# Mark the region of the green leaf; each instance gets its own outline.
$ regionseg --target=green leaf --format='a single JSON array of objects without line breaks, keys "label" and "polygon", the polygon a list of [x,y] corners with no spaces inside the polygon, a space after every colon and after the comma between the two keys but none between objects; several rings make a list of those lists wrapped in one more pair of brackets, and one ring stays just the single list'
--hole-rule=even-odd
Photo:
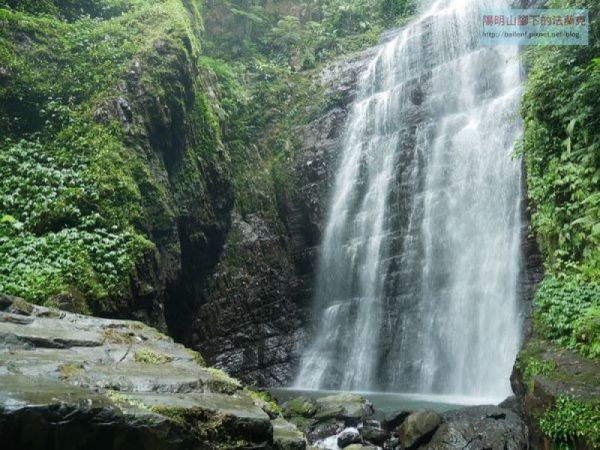
[{"label": "green leaf", "polygon": [[571,136],[573,135],[574,128],[576,120],[577,119],[571,119],[566,129],[568,135]]}]

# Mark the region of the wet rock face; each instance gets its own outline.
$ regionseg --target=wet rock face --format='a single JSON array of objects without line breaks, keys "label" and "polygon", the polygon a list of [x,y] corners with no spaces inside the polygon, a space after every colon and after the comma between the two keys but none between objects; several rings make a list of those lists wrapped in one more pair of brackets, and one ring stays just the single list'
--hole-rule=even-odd
[{"label": "wet rock face", "polygon": [[[143,169],[137,180],[142,197],[140,201],[142,212],[134,225],[156,245],[156,249],[149,249],[137,259],[128,290],[122,297],[92,305],[93,312],[104,317],[133,318],[157,327],[180,340],[188,334],[193,310],[201,299],[204,282],[217,264],[229,227],[234,198],[230,175],[227,170],[227,157],[216,131],[206,126],[207,111],[201,109],[197,100],[211,91],[213,80],[199,68],[190,46],[192,42],[184,39],[183,46],[174,45],[170,40],[159,40],[147,54],[135,56],[125,76],[114,86],[115,96],[97,103],[93,119],[100,124],[119,123],[124,131],[124,143]],[[169,61],[167,73],[156,70]],[[218,103],[215,99],[209,108],[217,108]]]},{"label": "wet rock face", "polygon": [[255,214],[242,217],[234,213],[226,243],[218,263],[202,288],[202,294],[187,315],[193,318],[191,326],[182,337],[183,342],[201,351],[209,363],[214,364],[246,382],[266,386],[285,385],[291,381],[306,338],[305,330],[312,301],[312,287],[317,250],[322,230],[328,194],[332,182],[348,107],[355,95],[356,79],[375,49],[332,64],[322,73],[321,81],[324,91],[323,109],[318,117],[301,130],[301,148],[297,150],[290,171],[291,188],[288,197],[281,199],[279,225],[271,218]]},{"label": "wet rock face", "polygon": [[228,241],[220,262],[207,284],[204,294],[205,301],[197,310],[189,338],[185,341],[205,355],[208,362],[224,369],[230,374],[246,382],[267,386],[283,384],[293,376],[291,371],[298,342],[302,341],[302,315],[297,305],[296,288],[298,284],[294,270],[279,236],[270,224],[257,215],[250,215],[244,219],[234,214]]},{"label": "wet rock face", "polygon": [[[205,367],[202,357],[140,322],[99,319],[31,305],[20,299],[0,295],[0,435],[3,440],[2,448],[7,450],[94,449],[218,449],[228,445],[234,448],[283,448],[297,450],[305,448],[304,440],[296,428],[279,417],[272,422],[263,405],[236,381],[220,371]],[[279,429],[277,439],[287,444],[280,446],[274,440],[274,428]]]},{"label": "wet rock face", "polygon": [[322,114],[303,128],[301,149],[296,153],[292,175],[294,182],[293,195],[286,206],[287,215],[285,219],[289,234],[291,255],[305,290],[305,306],[309,305],[312,298],[312,287],[318,246],[323,230],[328,198],[333,184],[338,157],[341,149],[345,123],[353,100],[357,94],[357,79],[379,47],[374,47],[349,58],[338,61],[324,69],[321,81],[324,87],[325,102],[328,106]]}]

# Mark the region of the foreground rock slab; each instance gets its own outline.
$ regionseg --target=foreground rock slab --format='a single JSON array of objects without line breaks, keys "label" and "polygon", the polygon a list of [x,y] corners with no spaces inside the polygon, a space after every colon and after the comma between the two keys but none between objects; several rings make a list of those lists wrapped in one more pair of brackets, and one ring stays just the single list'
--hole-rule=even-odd
[{"label": "foreground rock slab", "polygon": [[[174,342],[157,331],[138,322],[101,319],[30,305],[20,299],[0,295],[0,436],[5,450],[87,449],[118,450],[283,448],[293,450],[302,450],[306,445],[300,433],[281,418],[272,421],[264,408],[265,402],[221,371],[206,367],[200,355]],[[274,442],[274,427],[278,435]]]}]

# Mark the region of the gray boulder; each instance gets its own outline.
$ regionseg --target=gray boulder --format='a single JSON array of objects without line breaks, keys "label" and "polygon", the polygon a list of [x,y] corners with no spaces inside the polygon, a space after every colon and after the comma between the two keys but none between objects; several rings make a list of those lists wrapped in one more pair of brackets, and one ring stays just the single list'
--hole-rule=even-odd
[{"label": "gray boulder", "polygon": [[308,436],[309,441],[313,443],[320,440],[337,434],[344,429],[344,422],[340,421],[336,419],[329,419],[329,420],[321,422],[316,423],[313,428],[309,431]]},{"label": "gray boulder", "polygon": [[361,436],[357,429],[353,428],[347,428],[339,434],[337,439],[337,443],[340,448],[344,448],[352,444],[361,443]]},{"label": "gray boulder", "polygon": [[528,433],[527,428],[521,419],[512,411],[495,406],[477,406],[448,412],[443,414],[444,423],[441,424],[429,442],[418,448],[425,450],[453,450],[457,449],[472,450],[524,450],[528,448]]},{"label": "gray boulder", "polygon": [[361,427],[359,427],[359,432],[361,433],[363,440],[372,444],[379,446],[383,445],[389,434],[381,428],[373,425],[364,425]]},{"label": "gray boulder", "polygon": [[430,410],[421,410],[409,415],[398,429],[399,443],[405,448],[411,448],[419,444],[425,440],[435,431],[442,421],[442,417],[437,412]]},{"label": "gray boulder", "polygon": [[346,393],[328,396],[317,399],[318,411],[314,419],[325,420],[332,418],[336,418],[344,420],[347,426],[356,426],[361,420],[372,416],[374,412],[372,404],[366,399],[358,394]]},{"label": "gray boulder", "polygon": [[402,423],[411,413],[410,411],[406,411],[396,411],[386,414],[384,418],[382,419],[381,424],[385,430],[392,431],[396,428],[402,424]]},{"label": "gray boulder", "polygon": [[273,440],[275,447],[279,450],[305,450],[307,445],[306,440],[302,432],[300,432],[296,426],[288,422],[282,418],[278,418],[271,421],[273,428]]}]

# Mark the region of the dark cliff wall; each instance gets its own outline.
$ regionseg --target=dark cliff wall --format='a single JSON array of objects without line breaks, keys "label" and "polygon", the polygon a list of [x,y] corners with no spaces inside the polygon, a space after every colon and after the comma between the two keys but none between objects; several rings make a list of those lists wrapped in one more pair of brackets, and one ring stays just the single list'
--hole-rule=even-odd
[{"label": "dark cliff wall", "polygon": [[199,350],[209,362],[225,369],[231,374],[249,383],[264,385],[282,385],[290,382],[307,336],[316,256],[321,234],[329,189],[332,183],[347,110],[355,94],[356,77],[372,53],[371,49],[331,64],[314,77],[310,76],[311,84],[307,89],[320,94],[319,98],[312,97],[307,107],[312,113],[297,117],[291,126],[297,137],[291,144],[295,148],[284,166],[279,168],[286,181],[284,187],[264,182],[256,175],[265,168],[251,164],[242,175],[256,184],[264,203],[260,208],[250,207],[243,203],[236,204],[231,230],[227,237],[223,253],[202,294],[202,299],[193,315],[195,319],[186,342]]}]

